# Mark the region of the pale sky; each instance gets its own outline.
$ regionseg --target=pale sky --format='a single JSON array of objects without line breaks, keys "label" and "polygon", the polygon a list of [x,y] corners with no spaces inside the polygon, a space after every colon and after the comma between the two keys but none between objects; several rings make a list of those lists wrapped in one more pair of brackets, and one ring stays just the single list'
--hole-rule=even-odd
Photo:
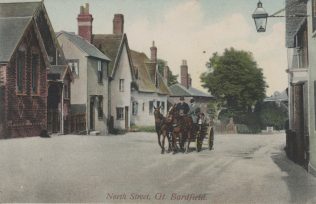
[{"label": "pale sky", "polygon": [[[267,96],[271,95],[275,91],[283,91],[287,86],[287,62],[285,42],[285,18],[268,18],[267,33],[257,33],[251,15],[255,9],[258,0],[44,0],[44,2],[55,31],[63,30],[77,32],[77,22],[76,18],[79,12],[80,5],[88,2],[90,6],[90,13],[94,16],[93,27],[93,33],[98,34],[103,33],[108,34],[112,33],[112,21],[115,13],[123,13],[125,19],[124,30],[127,34],[130,48],[137,51],[143,52],[150,56],[150,48],[153,39],[158,49],[158,57],[167,61],[169,66],[174,74],[179,74],[182,58],[187,60],[194,87],[201,88],[199,75],[207,70],[205,64],[214,52],[222,53],[225,48],[232,47],[249,51],[253,53],[255,59],[263,70],[268,85]],[[261,0],[266,11],[271,14],[285,7],[284,0]],[[0,0],[2,2],[11,0]]]}]

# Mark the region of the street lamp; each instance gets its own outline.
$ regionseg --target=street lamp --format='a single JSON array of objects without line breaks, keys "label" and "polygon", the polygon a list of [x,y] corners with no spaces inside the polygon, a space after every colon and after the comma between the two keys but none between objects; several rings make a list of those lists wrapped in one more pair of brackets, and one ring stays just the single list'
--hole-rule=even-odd
[{"label": "street lamp", "polygon": [[258,4],[257,2],[257,7],[252,15],[253,20],[254,19],[256,27],[257,32],[265,32],[266,30],[267,18],[269,17],[273,17],[277,18],[282,17],[287,17],[302,18],[307,17],[309,16],[305,14],[301,14],[285,15],[287,16],[281,15],[277,15],[285,10],[285,8],[282,9],[278,11],[271,15],[268,15],[268,14],[262,6],[262,2],[259,0]]},{"label": "street lamp", "polygon": [[266,30],[266,26],[267,22],[268,14],[262,6],[262,4],[260,0],[259,1],[257,4],[257,7],[252,15],[253,20],[254,19],[256,27],[257,32],[265,32]]}]

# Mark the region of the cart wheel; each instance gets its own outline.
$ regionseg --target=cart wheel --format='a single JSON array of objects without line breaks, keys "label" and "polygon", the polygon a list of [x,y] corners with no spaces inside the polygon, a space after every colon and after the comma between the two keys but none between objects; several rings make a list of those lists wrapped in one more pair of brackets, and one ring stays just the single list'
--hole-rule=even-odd
[{"label": "cart wheel", "polygon": [[214,135],[214,130],[212,126],[209,134],[208,141],[209,150],[212,150],[213,149]]}]

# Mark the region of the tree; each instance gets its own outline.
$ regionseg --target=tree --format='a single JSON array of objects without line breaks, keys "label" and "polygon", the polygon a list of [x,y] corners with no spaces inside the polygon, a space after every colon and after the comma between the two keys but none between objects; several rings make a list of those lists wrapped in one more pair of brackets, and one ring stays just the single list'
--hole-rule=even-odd
[{"label": "tree", "polygon": [[286,105],[285,105],[282,103],[276,104],[278,103],[272,102],[266,102],[259,105],[261,106],[260,115],[261,125],[263,129],[267,127],[268,126],[273,126],[276,130],[280,130],[284,129],[284,126],[285,122],[288,118],[288,111]]},{"label": "tree", "polygon": [[[172,71],[169,68],[168,75],[168,86],[170,86],[179,82],[177,82],[178,75],[173,75]],[[159,59],[157,60],[158,66],[158,72],[162,75],[163,75],[163,71],[165,66],[166,66],[167,62],[165,60]]]},{"label": "tree", "polygon": [[217,53],[214,53],[209,62],[209,71],[202,74],[201,77],[202,86],[214,95],[220,103],[224,106],[231,112],[238,114],[238,112],[251,112],[254,105],[264,99],[267,86],[261,68],[259,68],[253,58],[252,53],[245,51],[241,51],[231,48],[225,50],[222,56]]}]

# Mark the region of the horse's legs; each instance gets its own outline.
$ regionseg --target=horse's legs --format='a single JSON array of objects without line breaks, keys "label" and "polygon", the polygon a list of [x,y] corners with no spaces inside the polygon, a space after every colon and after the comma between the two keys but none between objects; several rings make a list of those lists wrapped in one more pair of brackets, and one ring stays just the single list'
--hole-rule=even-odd
[{"label": "horse's legs", "polygon": [[168,147],[167,153],[168,151],[168,154],[171,150],[172,152],[172,144],[171,143],[172,141],[171,136],[172,138],[171,133],[172,132],[166,131],[167,133]]},{"label": "horse's legs", "polygon": [[158,141],[159,146],[162,148],[162,146],[160,137],[161,135],[161,131],[159,134],[159,131],[157,131]]},{"label": "horse's legs", "polygon": [[178,133],[174,132],[172,134],[172,140],[173,154],[177,153],[176,136],[177,138]]},{"label": "horse's legs", "polygon": [[162,137],[162,142],[161,149],[162,147],[161,154],[164,154],[165,150],[165,143],[166,131],[163,131],[162,133],[163,139]]},{"label": "horse's legs", "polygon": [[191,133],[189,130],[187,133],[187,143],[185,153],[188,153],[189,152],[189,148],[191,137]]}]

